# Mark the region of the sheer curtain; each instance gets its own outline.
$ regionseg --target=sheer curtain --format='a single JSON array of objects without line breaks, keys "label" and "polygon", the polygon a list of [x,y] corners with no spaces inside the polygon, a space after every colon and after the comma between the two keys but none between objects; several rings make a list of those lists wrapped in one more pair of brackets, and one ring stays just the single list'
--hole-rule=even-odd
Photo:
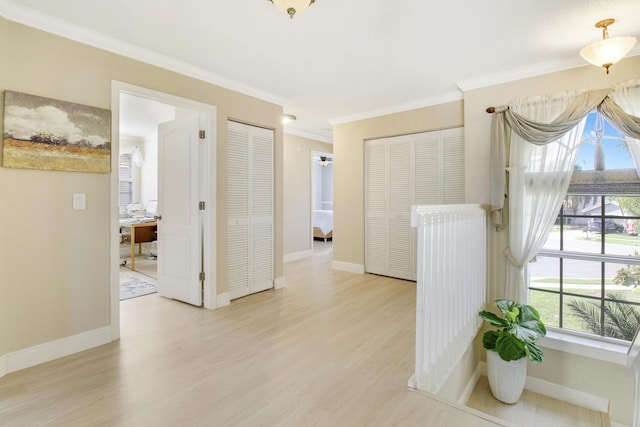
[{"label": "sheer curtain", "polygon": [[[552,142],[542,145],[533,144],[515,132],[511,134],[509,180],[509,197],[510,225],[509,246],[504,253],[510,261],[507,266],[506,289],[506,298],[522,302],[527,302],[528,277],[527,264],[533,259],[545,242],[555,221],[569,185],[584,126],[584,119],[580,119],[572,128],[561,137]],[[564,112],[576,99],[576,93],[569,93],[556,96],[537,98],[512,103],[509,107],[516,114],[539,123],[550,123]]]},{"label": "sheer curtain", "polygon": [[504,251],[508,258],[505,297],[520,302],[526,302],[528,297],[528,283],[527,264],[537,253],[546,240],[561,206],[570,181],[574,163],[587,114],[596,109],[631,141],[630,145],[634,159],[640,159],[640,124],[639,109],[640,81],[631,81],[611,89],[567,93],[554,96],[531,98],[503,107],[497,107],[493,119],[491,136],[492,142],[492,220],[497,229],[502,227],[502,213],[506,196],[507,182],[505,170],[509,170],[509,182],[508,189],[510,221],[509,228],[509,247]]},{"label": "sheer curtain", "polygon": [[[623,83],[616,86],[612,89],[610,95],[614,102],[625,112],[634,116],[640,117],[640,80],[635,80]],[[626,135],[627,143],[637,171],[640,176],[640,139]]]}]

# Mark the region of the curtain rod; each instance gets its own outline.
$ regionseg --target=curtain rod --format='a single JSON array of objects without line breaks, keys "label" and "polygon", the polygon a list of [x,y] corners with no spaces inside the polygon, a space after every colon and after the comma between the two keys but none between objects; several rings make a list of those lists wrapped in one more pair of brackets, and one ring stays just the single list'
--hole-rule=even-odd
[{"label": "curtain rod", "polygon": [[495,107],[491,106],[489,107],[487,107],[486,110],[487,113],[491,114],[495,112]]}]

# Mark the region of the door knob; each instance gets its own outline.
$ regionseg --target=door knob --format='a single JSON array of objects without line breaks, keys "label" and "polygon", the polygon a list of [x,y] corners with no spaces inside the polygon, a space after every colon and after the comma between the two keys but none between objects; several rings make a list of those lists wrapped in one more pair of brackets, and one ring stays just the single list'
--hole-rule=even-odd
[{"label": "door knob", "polygon": [[157,221],[161,220],[162,219],[162,215],[154,215],[154,219]]}]

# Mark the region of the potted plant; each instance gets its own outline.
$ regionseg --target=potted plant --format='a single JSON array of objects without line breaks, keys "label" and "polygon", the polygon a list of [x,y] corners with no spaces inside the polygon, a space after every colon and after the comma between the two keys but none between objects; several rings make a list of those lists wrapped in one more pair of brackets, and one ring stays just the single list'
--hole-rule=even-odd
[{"label": "potted plant", "polygon": [[487,350],[487,374],[491,390],[495,398],[505,403],[511,404],[517,402],[523,390],[526,377],[527,359],[540,364],[543,360],[543,352],[534,342],[546,335],[546,329],[537,310],[532,306],[518,303],[508,300],[496,300],[497,307],[502,314],[502,317],[486,310],[479,313],[481,318],[499,330],[486,331],[483,337],[483,347]]}]

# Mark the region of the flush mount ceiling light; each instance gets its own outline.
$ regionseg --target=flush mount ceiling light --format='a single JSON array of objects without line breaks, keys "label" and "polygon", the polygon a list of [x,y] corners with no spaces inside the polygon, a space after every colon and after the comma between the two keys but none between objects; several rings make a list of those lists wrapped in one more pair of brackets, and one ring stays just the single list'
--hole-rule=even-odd
[{"label": "flush mount ceiling light", "polygon": [[296,120],[297,118],[296,116],[289,114],[284,114],[282,118],[282,122],[283,124],[287,124],[292,122]]},{"label": "flush mount ceiling light", "polygon": [[309,6],[315,2],[315,0],[267,0],[272,2],[278,10],[289,15],[291,19],[297,14],[304,12]]},{"label": "flush mount ceiling light", "polygon": [[637,41],[635,37],[628,36],[622,37],[609,38],[607,27],[615,22],[615,19],[611,18],[596,22],[595,28],[603,28],[603,40],[591,44],[585,47],[580,51],[580,55],[589,62],[595,65],[605,67],[607,75],[609,72],[609,67],[622,59],[633,47]]}]

